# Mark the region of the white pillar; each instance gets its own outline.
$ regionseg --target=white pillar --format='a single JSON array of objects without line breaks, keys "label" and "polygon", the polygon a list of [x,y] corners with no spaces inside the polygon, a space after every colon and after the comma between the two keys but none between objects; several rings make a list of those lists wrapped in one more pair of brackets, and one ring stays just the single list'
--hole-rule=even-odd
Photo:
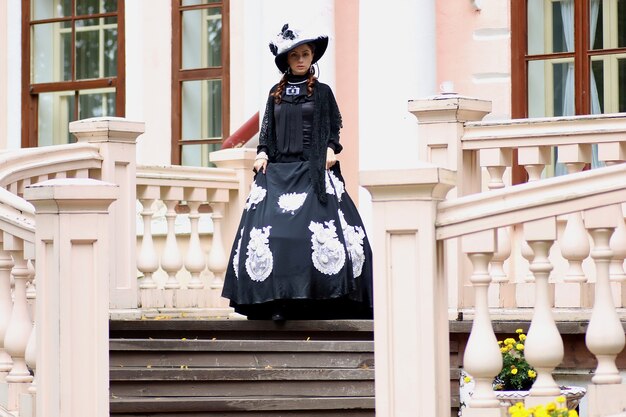
[{"label": "white pillar", "polygon": [[45,410],[46,417],[109,417],[109,360],[108,356],[109,276],[113,267],[109,237],[109,217],[108,208],[115,199],[119,190],[117,186],[91,179],[63,179],[47,181],[28,187],[24,195],[36,208],[36,238],[38,287],[36,316],[37,342],[37,389],[36,410]]},{"label": "white pillar", "polygon": [[110,298],[111,308],[136,308],[138,300],[137,294],[136,231],[136,138],[144,132],[144,123],[130,121],[120,118],[109,117],[80,120],[70,123],[69,129],[80,142],[86,142],[98,144],[103,158],[101,172],[101,180],[115,184],[119,186],[119,198],[112,206],[110,211],[112,219],[110,235],[109,250],[112,255],[111,264],[113,268],[111,272]]},{"label": "white pillar", "polygon": [[370,239],[376,248],[374,263],[374,308],[376,379],[376,415],[381,416],[438,416],[449,415],[450,403],[450,386],[447,281],[442,269],[443,245],[435,238],[435,222],[437,205],[454,185],[455,173],[445,169],[430,166],[413,170],[361,171],[361,183],[372,195],[374,214],[374,227]]}]

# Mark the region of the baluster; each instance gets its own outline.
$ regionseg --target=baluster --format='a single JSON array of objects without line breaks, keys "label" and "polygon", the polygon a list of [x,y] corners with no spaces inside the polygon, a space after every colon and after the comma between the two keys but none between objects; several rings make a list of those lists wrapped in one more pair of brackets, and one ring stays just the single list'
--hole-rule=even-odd
[{"label": "baluster", "polygon": [[29,265],[30,276],[33,277],[27,291],[27,297],[30,301],[31,307],[31,316],[33,320],[33,326],[27,345],[25,353],[25,359],[27,366],[33,371],[33,378],[28,390],[29,393],[34,394],[36,393],[36,351],[37,347],[36,342],[36,328],[37,324],[35,319],[36,315],[36,275],[35,260],[32,258],[28,265]]},{"label": "baluster", "polygon": [[13,309],[5,337],[5,349],[11,356],[13,360],[13,366],[5,379],[9,384],[9,400],[8,404],[10,410],[17,410],[19,394],[26,392],[27,387],[33,380],[25,361],[26,348],[32,331],[32,322],[26,296],[26,286],[31,277],[31,272],[28,267],[27,261],[24,257],[24,242],[20,239],[4,233],[5,249],[9,251],[13,259],[14,265],[12,272],[14,279],[14,302]]},{"label": "baluster", "polygon": [[494,229],[482,232],[476,233],[462,237],[462,249],[467,255],[473,266],[473,272],[470,279],[475,291],[475,315],[464,355],[464,367],[473,378],[475,382],[475,389],[468,406],[470,408],[499,408],[499,401],[495,396],[492,386],[493,380],[502,368],[502,356],[490,321],[488,303],[488,289],[492,279],[488,271],[488,266],[496,246],[496,234]]},{"label": "baluster", "polygon": [[220,290],[223,286],[223,277],[228,265],[228,260],[225,252],[221,230],[224,203],[211,203],[212,213],[211,217],[213,222],[213,233],[212,242],[207,264],[209,269],[213,274],[213,279],[209,287],[213,290]]},{"label": "baluster", "polygon": [[186,201],[190,209],[189,220],[190,218],[191,231],[189,241],[189,245],[185,262],[185,267],[191,275],[191,278],[187,286],[190,289],[201,289],[205,287],[199,277],[201,272],[205,269],[206,265],[205,256],[201,246],[199,235],[198,226],[200,215],[198,210],[201,204],[201,201]]},{"label": "baluster", "polygon": [[183,200],[182,189],[171,187],[162,191],[165,195],[162,198],[167,208],[166,216],[167,225],[168,229],[164,251],[161,261],[161,266],[168,275],[168,278],[165,284],[165,289],[179,289],[181,286],[176,276],[177,272],[182,268],[183,264],[175,233],[175,220],[177,215],[175,208],[179,201]]},{"label": "baluster", "polygon": [[596,356],[598,364],[592,379],[593,384],[621,384],[621,378],[615,362],[616,357],[623,349],[625,345],[625,337],[621,322],[614,306],[609,279],[609,266],[612,255],[609,244],[611,236],[617,223],[616,206],[609,206],[585,211],[585,225],[593,238],[594,244],[591,255],[596,267],[596,278],[594,304],[586,336],[586,344],[589,350]]},{"label": "baluster", "polygon": [[[0,382],[3,382],[6,376],[11,369],[13,363],[11,357],[6,351],[4,343],[6,333],[9,323],[13,306],[11,294],[11,279],[10,274],[13,267],[14,263],[9,253],[3,250],[2,241],[0,241]],[[3,233],[0,233],[0,239],[3,239]]]},{"label": "baluster", "polygon": [[561,363],[564,355],[563,343],[552,314],[552,304],[550,294],[549,277],[553,267],[549,259],[550,249],[557,237],[556,228],[556,220],[554,217],[528,222],[524,224],[524,238],[530,246],[534,254],[530,267],[535,279],[535,305],[532,319],[525,345],[525,357],[537,372],[537,378],[530,391],[530,404],[546,402],[546,397],[553,397],[560,394],[560,390],[552,375],[553,370]]},{"label": "baluster", "polygon": [[140,252],[137,258],[137,268],[144,275],[139,284],[139,289],[156,289],[157,285],[153,278],[153,273],[157,271],[159,264],[158,257],[154,245],[152,233],[152,218],[155,212],[153,206],[155,199],[148,198],[146,199],[142,198],[139,202],[143,205],[141,215],[143,219],[143,234],[141,244]]},{"label": "baluster", "polygon": [[[584,227],[581,212],[575,212],[568,215],[566,227],[559,241],[560,250],[562,255],[569,263],[569,268],[564,280],[566,282],[586,282],[587,280],[582,267],[582,261],[588,257],[590,249],[588,236]],[[573,174],[582,171],[586,163],[591,162],[591,145],[585,144],[583,145],[575,144],[573,145],[563,145],[558,147],[558,161],[565,165],[569,174]]]},{"label": "baluster", "polygon": [[[511,166],[512,154],[512,150],[508,148],[493,148],[491,149],[482,149],[480,152],[480,166],[486,168],[489,174],[490,179],[487,185],[490,191],[506,187],[502,177],[507,167]],[[504,262],[510,257],[511,249],[510,238],[508,228],[499,228],[497,232],[498,233],[497,240],[498,246],[490,264],[490,272],[493,283],[508,283],[509,279],[503,268]]]}]

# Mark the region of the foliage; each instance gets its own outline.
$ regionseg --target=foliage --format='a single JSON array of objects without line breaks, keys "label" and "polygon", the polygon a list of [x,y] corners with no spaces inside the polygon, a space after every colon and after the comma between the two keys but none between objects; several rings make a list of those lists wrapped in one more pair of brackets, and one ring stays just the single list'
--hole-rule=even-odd
[{"label": "foliage", "polygon": [[502,341],[498,341],[502,353],[503,363],[503,367],[501,371],[494,380],[493,384],[494,390],[529,390],[535,380],[537,375],[535,371],[526,360],[524,354],[524,343],[526,336],[521,329],[516,329],[518,339],[508,338]]},{"label": "foliage", "polygon": [[541,405],[527,409],[522,402],[517,403],[509,408],[508,410],[510,417],[578,417],[578,413],[574,410],[569,410],[565,405],[566,397],[560,396],[555,399],[555,402],[548,403],[547,405]]}]

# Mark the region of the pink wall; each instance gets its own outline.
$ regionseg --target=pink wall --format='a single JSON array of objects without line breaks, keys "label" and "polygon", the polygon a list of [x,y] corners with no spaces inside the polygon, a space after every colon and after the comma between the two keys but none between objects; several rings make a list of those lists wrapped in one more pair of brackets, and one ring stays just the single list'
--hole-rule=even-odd
[{"label": "pink wall", "polygon": [[339,157],[341,163],[342,173],[346,182],[347,190],[353,200],[358,204],[358,183],[359,157],[358,102],[359,98],[358,91],[358,60],[359,0],[335,0],[335,26],[336,36],[334,40],[336,49],[336,82],[335,93],[343,119],[343,128],[341,132],[341,142],[344,148]]},{"label": "pink wall", "polygon": [[493,117],[501,118],[510,116],[511,87],[510,74],[511,57],[510,52],[510,16],[509,2],[500,0],[484,0],[480,2],[481,10],[476,10],[471,0],[459,1],[437,0],[437,62],[438,82],[449,80],[454,82],[456,92],[460,94],[493,101]]}]

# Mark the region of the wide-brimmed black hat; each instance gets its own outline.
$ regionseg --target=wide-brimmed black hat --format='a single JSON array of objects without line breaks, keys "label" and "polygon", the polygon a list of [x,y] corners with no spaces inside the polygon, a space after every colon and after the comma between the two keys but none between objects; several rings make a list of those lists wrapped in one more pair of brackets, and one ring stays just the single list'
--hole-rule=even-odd
[{"label": "wide-brimmed black hat", "polygon": [[314,51],[312,64],[314,64],[322,57],[326,50],[328,45],[328,36],[320,34],[309,34],[297,29],[290,29],[288,24],[284,24],[280,32],[273,41],[270,42],[269,47],[275,58],[275,64],[282,73],[286,72],[289,66],[287,62],[287,54],[293,49],[304,44],[314,44]]}]

